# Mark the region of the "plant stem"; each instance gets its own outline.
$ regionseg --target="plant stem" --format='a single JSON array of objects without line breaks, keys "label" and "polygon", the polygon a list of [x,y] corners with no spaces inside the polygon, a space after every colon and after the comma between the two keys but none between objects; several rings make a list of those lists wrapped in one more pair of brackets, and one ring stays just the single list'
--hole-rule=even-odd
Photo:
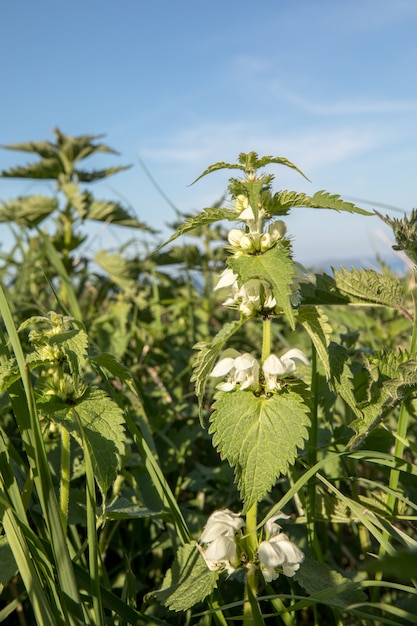
[{"label": "plant stem", "polygon": [[[313,467],[317,462],[318,430],[318,415],[317,411],[318,403],[318,383],[317,360],[317,354],[314,345],[312,345],[312,353],[311,360],[312,364],[311,383],[312,411],[311,409],[311,423],[308,447],[308,454],[309,466]],[[320,545],[318,540],[315,520],[316,506],[316,491],[315,476],[308,482],[306,506],[307,524],[307,530],[309,538],[309,544],[312,551],[319,560],[323,559]]]},{"label": "plant stem", "polygon": [[68,506],[69,502],[70,471],[70,436],[68,432],[65,428],[61,427],[61,467],[60,490],[60,512],[63,529],[65,534],[67,530]]},{"label": "plant stem", "polygon": [[263,332],[262,353],[261,358],[262,364],[270,354],[271,348],[271,319],[268,317],[263,317]]},{"label": "plant stem", "polygon": [[256,531],[257,521],[257,503],[255,502],[248,511],[246,515],[246,549],[248,561],[248,566],[246,571],[245,592],[245,600],[250,600],[245,602],[244,609],[244,618],[243,622],[244,626],[252,625],[254,622],[253,614],[260,611],[256,601],[257,589],[257,569],[253,563],[258,547],[258,540]]}]

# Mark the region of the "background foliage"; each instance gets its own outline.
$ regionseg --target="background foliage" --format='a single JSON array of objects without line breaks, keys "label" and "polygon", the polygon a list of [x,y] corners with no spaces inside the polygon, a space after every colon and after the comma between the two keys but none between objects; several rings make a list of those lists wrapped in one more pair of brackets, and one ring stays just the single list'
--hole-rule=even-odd
[{"label": "background foliage", "polygon": [[[298,384],[308,389],[309,402],[300,404],[294,391],[274,400],[276,413],[291,409],[295,440],[285,442],[294,463],[281,462],[276,449],[281,449],[264,401],[253,397],[252,412],[241,395],[218,394],[213,405],[214,384],[208,375],[224,346],[250,352],[259,351],[263,333],[253,319],[242,324],[213,288],[226,262],[227,233],[223,223],[237,218],[223,202],[196,215],[179,215],[167,247],[158,247],[157,235],[121,204],[95,199],[89,185],[124,168],[85,169],[84,159],[99,153],[118,154],[94,136],[69,137],[56,128],[54,142],[30,142],[6,147],[36,156],[34,163],[1,172],[4,177],[51,179],[55,184],[54,197],[24,196],[0,204],[0,220],[9,224],[14,238],[11,251],[1,251],[0,406],[0,558],[1,620],[11,624],[181,624],[240,623],[243,612],[243,579],[238,575],[226,580],[202,566],[193,544],[214,509],[243,510],[240,496],[257,499],[252,482],[264,481],[266,496],[259,505],[260,520],[281,508],[292,517],[285,530],[307,556],[294,580],[283,578],[259,588],[257,624],[413,624],[416,612],[416,445],[415,398],[417,383],[415,353],[414,276],[398,277],[381,264],[381,271],[341,268],[319,275],[301,286],[302,306],[297,312],[287,305],[286,278],[275,270],[280,262],[291,275],[287,257],[275,248],[243,267],[237,258],[230,265],[247,279],[260,276],[270,282],[285,314],[275,319],[271,331],[275,349],[280,353],[296,344],[312,359],[312,378]],[[100,250],[93,259],[79,255],[86,219],[131,228],[151,238],[141,253],[127,245],[118,250]],[[224,444],[225,420],[207,428],[225,401],[250,431],[254,414],[263,425],[254,439],[247,440],[247,463],[234,475],[235,449]],[[270,215],[283,216],[299,205],[350,211],[359,209],[324,191],[310,197],[285,191],[268,198]],[[284,159],[261,159],[241,154],[237,164],[217,163],[202,175],[224,167],[243,170],[250,165],[293,165]],[[393,225],[402,249],[414,251],[415,215]],[[267,475],[250,452],[256,449],[256,437],[268,440]],[[312,421],[304,451],[308,409]],[[231,179],[231,192],[239,192],[239,179]],[[325,223],[325,211],[316,216]]]}]

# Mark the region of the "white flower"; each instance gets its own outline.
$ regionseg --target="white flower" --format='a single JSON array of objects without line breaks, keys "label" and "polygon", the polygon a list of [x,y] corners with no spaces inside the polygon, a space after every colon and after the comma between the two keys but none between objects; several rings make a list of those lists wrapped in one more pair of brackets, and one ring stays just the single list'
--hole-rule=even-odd
[{"label": "white flower", "polygon": [[286,227],[285,223],[281,220],[277,220],[272,222],[271,222],[268,227],[268,231],[271,237],[272,241],[276,241],[280,239],[285,235],[286,231]]},{"label": "white flower", "polygon": [[272,294],[270,287],[266,282],[258,279],[250,279],[239,288],[237,282],[232,286],[233,296],[227,299],[223,304],[227,306],[237,307],[242,313],[248,317],[259,311],[267,309],[274,309],[276,305],[276,301]]},{"label": "white flower", "polygon": [[285,353],[282,357],[278,357],[271,353],[264,362],[262,368],[265,379],[265,388],[267,392],[271,392],[280,387],[279,383],[277,381],[278,376],[282,377],[292,373],[296,370],[296,361],[298,360],[308,365],[309,363],[308,359],[302,351],[298,349],[291,349]]},{"label": "white flower", "polygon": [[213,290],[217,290],[225,287],[229,287],[237,283],[237,279],[238,277],[231,269],[227,268],[220,274],[219,279]]},{"label": "white flower", "polygon": [[265,528],[267,539],[261,542],[258,549],[258,554],[263,575],[266,581],[269,582],[278,578],[279,574],[276,568],[282,568],[283,574],[291,578],[295,574],[304,558],[304,554],[294,543],[290,541],[287,535],[281,531],[281,527],[275,523],[275,520],[285,516],[281,515],[272,519],[266,521]]},{"label": "white flower", "polygon": [[203,556],[209,569],[213,571],[225,567],[229,573],[234,571],[237,559],[237,551],[235,537],[244,525],[244,521],[240,516],[227,509],[216,511],[209,517],[201,536],[199,542],[207,547],[197,546],[200,552]]},{"label": "white flower", "polygon": [[230,351],[229,354],[236,354],[239,356],[228,356],[220,360],[216,365],[210,375],[215,378],[228,375],[228,380],[216,386],[218,389],[224,391],[232,391],[238,384],[241,390],[249,388],[257,389],[259,384],[259,365],[256,359],[248,353],[240,354],[235,351]]},{"label": "white flower", "polygon": [[244,210],[249,207],[249,202],[248,198],[244,195],[240,194],[236,197],[235,202],[235,207],[236,211],[240,213]]},{"label": "white flower", "polygon": [[243,236],[246,234],[244,230],[236,228],[232,228],[229,232],[227,237],[229,242],[232,246],[240,246],[241,241]]}]

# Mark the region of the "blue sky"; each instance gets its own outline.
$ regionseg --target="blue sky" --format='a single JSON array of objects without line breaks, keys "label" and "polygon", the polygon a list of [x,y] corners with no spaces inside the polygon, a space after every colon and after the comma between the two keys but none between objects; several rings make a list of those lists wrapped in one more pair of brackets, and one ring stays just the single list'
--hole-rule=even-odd
[{"label": "blue sky", "polygon": [[[98,165],[132,163],[135,167],[94,188],[97,197],[109,199],[120,193],[134,208],[139,218],[168,234],[165,224],[174,220],[174,213],[138,165],[141,158],[172,202],[182,211],[195,212],[217,201],[226,189],[228,173],[215,173],[190,188],[189,184],[209,165],[217,161],[235,162],[239,152],[251,150],[290,158],[310,179],[311,184],[287,168],[275,167],[275,189],[294,189],[312,194],[319,189],[396,207],[407,213],[416,205],[417,121],[417,2],[413,0],[267,0],[259,2],[217,0],[201,3],[195,0],[117,0],[27,1],[3,2],[0,9],[2,74],[0,108],[2,122],[0,144],[52,138],[51,129],[57,125],[65,134],[106,134],[106,142],[121,153],[120,158],[107,157]],[[373,258],[376,252],[390,258],[393,254],[385,240],[392,233],[379,219],[296,208],[287,221],[297,259],[308,265],[330,260],[334,264],[354,258]],[[49,193],[50,184],[0,180],[0,200],[27,193]],[[124,236],[122,230],[113,227],[94,239],[94,247],[116,245]],[[26,155],[1,150],[0,169],[26,161]],[[7,228],[0,224],[0,239],[7,239]]]}]

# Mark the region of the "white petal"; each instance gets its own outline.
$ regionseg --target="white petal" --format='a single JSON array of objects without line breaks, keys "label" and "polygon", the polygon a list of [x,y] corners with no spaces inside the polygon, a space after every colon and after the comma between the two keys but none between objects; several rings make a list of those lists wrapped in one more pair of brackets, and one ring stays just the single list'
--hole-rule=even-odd
[{"label": "white petal", "polygon": [[221,383],[215,387],[221,391],[227,392],[231,391],[235,388],[236,384],[236,382],[231,381],[228,381]]},{"label": "white petal", "polygon": [[227,357],[220,360],[215,366],[212,371],[210,375],[212,377],[219,377],[224,376],[230,372],[234,366],[235,359],[231,357]]},{"label": "white petal", "polygon": [[262,366],[263,371],[266,376],[271,375],[277,376],[278,374],[282,374],[285,372],[285,368],[282,363],[280,359],[274,354],[270,354],[264,362]]},{"label": "white petal", "polygon": [[229,232],[227,236],[229,243],[233,246],[239,246],[242,238],[245,233],[246,232],[241,229],[232,228]]},{"label": "white petal", "polygon": [[250,205],[242,211],[239,215],[239,219],[243,221],[250,220],[254,220],[255,218],[253,211],[251,206]]},{"label": "white petal", "polygon": [[288,577],[293,577],[298,569],[299,569],[301,564],[298,563],[294,564],[283,564],[283,567],[282,565],[284,575]]},{"label": "white petal", "polygon": [[270,582],[278,578],[279,577],[279,573],[272,567],[262,567],[262,573],[264,578],[266,582]]},{"label": "white petal", "polygon": [[281,358],[283,361],[294,360],[298,360],[306,364],[307,365],[309,365],[309,362],[306,356],[300,349],[294,348],[295,349],[291,349],[284,354]]},{"label": "white petal", "polygon": [[227,268],[220,274],[219,279],[215,287],[214,286],[214,290],[216,290],[233,285],[236,281],[238,277],[231,269]]},{"label": "white petal", "polygon": [[234,561],[236,558],[236,545],[233,538],[222,536],[210,543],[205,552],[206,558],[212,561]]},{"label": "white petal", "polygon": [[258,553],[261,563],[267,567],[276,567],[282,565],[285,561],[285,554],[280,550],[279,546],[275,545],[270,541],[262,541],[258,548]]},{"label": "white petal", "polygon": [[285,533],[281,533],[270,540],[274,547],[279,549],[285,556],[285,561],[290,564],[295,564],[303,561],[304,555],[302,551],[292,542],[289,539]]}]

